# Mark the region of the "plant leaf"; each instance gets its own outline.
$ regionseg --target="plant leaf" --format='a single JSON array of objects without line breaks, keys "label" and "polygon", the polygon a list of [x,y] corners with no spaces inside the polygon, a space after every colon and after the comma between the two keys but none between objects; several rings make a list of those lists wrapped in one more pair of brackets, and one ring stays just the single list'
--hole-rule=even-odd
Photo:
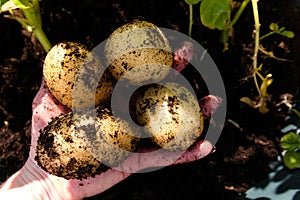
[{"label": "plant leaf", "polygon": [[27,0],[9,0],[14,3],[13,4],[17,7],[21,9],[27,9],[31,7],[32,5],[31,1]]},{"label": "plant leaf", "polygon": [[252,100],[248,97],[244,97],[240,98],[240,101],[247,104],[248,105],[253,108],[256,108],[256,102]]},{"label": "plant leaf", "polygon": [[270,86],[273,81],[272,77],[271,79],[272,75],[273,74],[268,74],[263,80],[260,87],[260,91],[263,97],[268,97],[268,95],[267,90],[269,86]]},{"label": "plant leaf", "polygon": [[258,108],[259,112],[263,114],[267,113],[268,111],[269,113],[269,109],[267,108],[267,104],[266,100],[263,100],[261,104]]},{"label": "plant leaf", "polygon": [[279,34],[288,38],[293,38],[295,36],[294,32],[290,31],[285,31],[287,30],[280,32]]},{"label": "plant leaf", "polygon": [[1,6],[0,12],[4,12],[15,9],[19,8],[17,7],[13,4],[14,3],[10,1],[6,1],[3,5],[2,3]]},{"label": "plant leaf", "polygon": [[281,147],[286,150],[290,151],[294,151],[300,149],[300,136],[293,132],[291,132],[285,135],[281,138]]},{"label": "plant leaf", "polygon": [[30,8],[30,5],[28,5],[28,2],[21,0],[8,0],[7,2],[7,0],[3,3],[1,0],[1,8],[0,12],[4,12],[15,9],[26,9]]},{"label": "plant leaf", "polygon": [[201,0],[185,0],[186,3],[192,5],[198,4]]},{"label": "plant leaf", "polygon": [[200,7],[200,16],[202,24],[211,29],[215,29],[216,28],[220,30],[223,30],[230,19],[231,8],[230,7],[230,1],[228,0],[202,0]]},{"label": "plant leaf", "polygon": [[272,23],[269,25],[269,29],[275,32],[278,32],[279,27],[277,23]]},{"label": "plant leaf", "polygon": [[300,154],[294,151],[287,151],[284,155],[283,159],[284,163],[289,169],[293,169],[300,168]]}]

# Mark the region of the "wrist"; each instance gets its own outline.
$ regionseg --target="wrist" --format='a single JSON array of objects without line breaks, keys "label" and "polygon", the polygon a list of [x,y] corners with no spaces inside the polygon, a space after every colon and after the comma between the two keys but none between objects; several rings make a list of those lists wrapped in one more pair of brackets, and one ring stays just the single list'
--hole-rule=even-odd
[{"label": "wrist", "polygon": [[59,178],[54,177],[41,170],[30,158],[23,167],[19,171],[14,174],[5,182],[1,185],[0,192],[0,199],[27,199],[38,200],[43,199],[48,200],[53,199],[57,200],[66,199],[74,199],[70,193],[68,195],[68,190],[66,189],[65,182]]}]

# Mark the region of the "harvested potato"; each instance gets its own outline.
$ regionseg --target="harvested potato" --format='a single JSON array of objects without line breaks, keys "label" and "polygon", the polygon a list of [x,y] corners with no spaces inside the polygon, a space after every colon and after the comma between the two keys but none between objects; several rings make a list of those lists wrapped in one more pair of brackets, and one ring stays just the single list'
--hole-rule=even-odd
[{"label": "harvested potato", "polygon": [[196,97],[186,88],[176,83],[167,83],[165,86],[156,84],[148,85],[142,94],[137,98],[136,103],[135,113],[134,117],[139,125],[143,126],[151,136],[154,142],[163,148],[174,151],[181,150],[185,150],[194,143],[196,139],[200,136],[203,130],[204,124],[202,113]]},{"label": "harvested potato", "polygon": [[110,36],[106,43],[104,52],[107,61],[107,65],[109,65],[109,69],[114,78],[118,80],[122,77],[125,80],[129,81],[130,83],[137,84],[143,83],[149,80],[157,82],[165,78],[168,74],[173,62],[173,56],[172,51],[167,39],[158,27],[151,23],[146,21],[133,21],[122,26],[115,30]]},{"label": "harvested potato", "polygon": [[83,45],[79,43],[69,42],[64,42],[56,45],[50,49],[45,59],[43,69],[43,74],[47,85],[51,93],[63,104],[70,108],[77,108],[75,109],[87,108],[96,105],[104,104],[108,101],[113,89],[114,80],[108,72],[104,72],[104,68],[101,64],[99,58],[91,52]]},{"label": "harvested potato", "polygon": [[138,132],[134,130],[130,124],[123,120],[117,117],[113,117],[110,111],[106,109],[99,111],[99,115],[94,117],[88,113],[76,114],[69,113],[61,115],[53,120],[42,130],[38,140],[36,159],[40,167],[51,174],[69,179],[82,179],[99,174],[109,168],[117,166],[133,152],[136,150],[139,142],[139,138],[135,136]]}]

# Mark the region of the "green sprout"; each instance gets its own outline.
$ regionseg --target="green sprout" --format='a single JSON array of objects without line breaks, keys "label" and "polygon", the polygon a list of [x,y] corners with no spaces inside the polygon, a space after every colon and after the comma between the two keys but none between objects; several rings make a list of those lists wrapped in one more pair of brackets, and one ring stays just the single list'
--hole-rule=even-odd
[{"label": "green sprout", "polygon": [[[249,98],[247,97],[243,97],[239,100],[249,105],[254,108],[258,108],[261,113],[266,113],[269,111],[267,107],[268,96],[269,96],[267,92],[268,87],[270,86],[273,80],[272,78],[272,74],[268,74],[265,78],[260,72],[262,69],[262,64],[258,67],[257,59],[260,43],[260,24],[259,19],[258,6],[257,4],[258,0],[251,0],[252,4],[254,20],[255,29],[254,44],[254,51],[252,59],[253,61],[252,65],[253,69],[253,73],[252,74],[256,88],[258,93],[258,97],[257,101],[253,101]],[[261,81],[260,87],[259,84],[258,79],[262,80]]]},{"label": "green sprout", "polygon": [[294,37],[294,33],[291,31],[286,30],[285,27],[278,27],[280,26],[276,23],[271,23],[269,26],[270,32],[260,37],[260,41],[261,40],[270,36],[274,34],[278,34],[288,38],[292,38]]},{"label": "green sprout", "polygon": [[293,169],[300,168],[300,152],[299,154],[300,146],[300,135],[297,134],[293,132],[290,132],[282,137],[281,140],[281,147],[286,151],[283,156],[283,161],[285,165],[286,166],[290,169]]},{"label": "green sprout", "polygon": [[[296,132],[290,132],[286,134],[280,139],[282,149],[286,151],[283,155],[283,161],[286,167],[287,167],[290,169],[295,169],[300,168],[300,135],[295,133]],[[293,108],[293,106],[288,100],[284,100],[283,102],[292,112],[294,114],[297,116],[298,120],[300,119],[300,113],[297,109]]]},{"label": "green sprout", "polygon": [[191,38],[192,31],[193,21],[194,23],[193,16],[193,5],[197,4],[202,0],[185,0],[185,1],[189,6],[189,29],[188,34]]},{"label": "green sprout", "polygon": [[200,15],[201,23],[208,28],[213,29],[217,29],[222,31],[220,40],[224,45],[223,51],[228,50],[228,39],[231,31],[233,27],[240,17],[250,0],[244,0],[235,14],[231,19],[232,10],[231,6],[232,0],[184,0],[189,6],[189,36],[191,37],[192,33],[193,17],[193,5],[197,4],[201,2],[200,7]]},{"label": "green sprout", "polygon": [[[50,51],[51,45],[42,28],[42,23],[40,9],[39,4],[39,0],[0,0],[0,13],[5,12],[9,12],[10,14],[10,18],[12,18],[16,20],[27,30],[33,33],[34,35],[39,41],[43,47],[46,52]],[[24,16],[17,16],[14,11],[18,9],[21,10]]]},{"label": "green sprout", "polygon": [[252,62],[253,71],[252,75],[254,80],[254,83],[256,87],[258,94],[257,100],[253,101],[247,97],[243,97],[239,100],[245,103],[254,108],[258,108],[261,113],[266,113],[270,110],[267,108],[267,104],[269,97],[269,95],[267,91],[269,87],[273,81],[272,74],[268,74],[264,77],[260,72],[262,71],[262,64],[258,67],[257,59],[258,55],[258,50],[270,57],[274,58],[278,60],[286,61],[286,59],[277,58],[272,52],[268,52],[263,49],[260,44],[261,40],[274,34],[279,34],[286,37],[291,38],[295,37],[293,31],[288,31],[283,27],[280,28],[277,23],[271,23],[269,27],[271,31],[260,38],[260,26],[258,8],[257,4],[258,0],[251,0],[252,4],[253,12],[255,27],[254,46],[253,63]]}]

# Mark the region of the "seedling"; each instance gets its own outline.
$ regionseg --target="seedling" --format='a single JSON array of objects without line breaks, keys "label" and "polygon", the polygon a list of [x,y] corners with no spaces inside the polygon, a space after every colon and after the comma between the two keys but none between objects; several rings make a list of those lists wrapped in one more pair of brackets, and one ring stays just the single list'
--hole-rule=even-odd
[{"label": "seedling", "polygon": [[[51,45],[42,28],[42,23],[39,4],[39,0],[0,0],[0,13],[4,12],[8,12],[11,14],[8,17],[16,20],[27,30],[33,33],[34,35],[39,41],[43,47],[46,52],[50,51]],[[17,14],[19,10],[20,10],[23,16],[17,15]]]},{"label": "seedling", "polygon": [[294,37],[294,33],[291,31],[286,30],[285,27],[278,27],[280,26],[276,23],[271,23],[269,27],[270,31],[270,32],[260,37],[260,41],[261,40],[270,36],[274,34],[278,34],[284,36],[288,38],[292,38]]},{"label": "seedling", "polygon": [[297,134],[293,132],[290,132],[282,137],[281,140],[281,145],[284,150],[286,150],[285,154],[284,152],[283,160],[284,164],[290,169],[293,169],[300,168],[300,152],[299,154],[300,146],[300,135]]},{"label": "seedling", "polygon": [[[253,72],[252,74],[254,81],[258,94],[257,100],[256,101],[252,101],[249,97],[242,97],[240,100],[254,108],[259,108],[260,113],[266,113],[269,111],[267,107],[268,94],[267,92],[268,86],[270,86],[273,80],[272,78],[271,80],[272,74],[268,74],[265,78],[260,72],[262,69],[262,63],[258,68],[257,58],[259,49],[260,39],[259,41],[260,35],[260,26],[258,8],[257,1],[259,0],[252,0],[253,15],[254,17],[255,26],[254,53],[252,58],[253,60]],[[261,82],[260,87],[258,82],[258,78],[260,78]]]},{"label": "seedling", "polygon": [[213,29],[217,29],[222,31],[220,40],[224,45],[223,51],[226,51],[228,48],[228,39],[233,26],[237,22],[250,0],[244,0],[241,4],[239,8],[233,18],[231,18],[232,11],[233,9],[231,5],[232,0],[184,0],[189,6],[189,36],[193,35],[192,34],[193,16],[193,5],[197,4],[201,2],[200,7],[200,15],[201,23],[208,28]]},{"label": "seedling", "polygon": [[[281,139],[281,147],[286,151],[283,156],[283,161],[286,166],[290,169],[293,169],[300,168],[300,135],[294,132],[289,132],[288,134],[284,135]],[[300,120],[300,115],[299,111],[294,108],[291,107],[291,104],[290,106],[291,110]]]}]

